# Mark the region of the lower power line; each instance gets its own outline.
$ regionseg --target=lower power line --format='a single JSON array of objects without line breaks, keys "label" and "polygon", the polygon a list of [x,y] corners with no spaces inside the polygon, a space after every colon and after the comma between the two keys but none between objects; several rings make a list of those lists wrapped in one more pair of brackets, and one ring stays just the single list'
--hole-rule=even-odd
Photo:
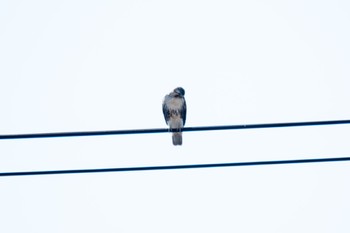
[{"label": "lower power line", "polygon": [[47,175],[70,174],[78,174],[95,173],[118,172],[125,172],[146,171],[169,170],[188,169],[211,168],[229,167],[250,166],[274,165],[291,164],[319,163],[324,162],[341,162],[350,161],[350,157],[339,157],[335,158],[323,158],[307,159],[289,160],[267,161],[242,162],[228,163],[203,164],[181,165],[156,166],[136,167],[112,168],[88,169],[64,170],[40,171],[34,171],[12,172],[8,172],[0,173],[0,177],[21,176]]}]

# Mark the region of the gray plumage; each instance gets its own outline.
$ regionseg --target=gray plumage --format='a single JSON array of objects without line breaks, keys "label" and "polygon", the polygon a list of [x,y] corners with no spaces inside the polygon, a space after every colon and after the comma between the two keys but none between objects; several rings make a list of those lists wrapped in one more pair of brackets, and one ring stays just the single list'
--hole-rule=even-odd
[{"label": "gray plumage", "polygon": [[187,113],[186,102],[184,97],[185,93],[185,90],[181,87],[177,87],[170,93],[164,97],[163,103],[162,105],[164,117],[166,122],[169,127],[169,129],[174,132],[173,133],[172,137],[173,145],[182,145],[182,128],[184,127],[186,120],[186,111]]}]

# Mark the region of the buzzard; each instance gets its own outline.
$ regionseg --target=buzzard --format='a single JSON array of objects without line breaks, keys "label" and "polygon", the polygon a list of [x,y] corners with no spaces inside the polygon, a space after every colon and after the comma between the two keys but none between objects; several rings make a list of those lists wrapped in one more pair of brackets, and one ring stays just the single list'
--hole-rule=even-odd
[{"label": "buzzard", "polygon": [[163,103],[162,105],[164,117],[166,122],[169,127],[170,131],[174,134],[172,134],[172,139],[173,145],[182,145],[182,128],[184,127],[186,119],[186,102],[184,97],[185,93],[185,91],[182,87],[178,87],[174,89],[174,90],[164,97]]}]

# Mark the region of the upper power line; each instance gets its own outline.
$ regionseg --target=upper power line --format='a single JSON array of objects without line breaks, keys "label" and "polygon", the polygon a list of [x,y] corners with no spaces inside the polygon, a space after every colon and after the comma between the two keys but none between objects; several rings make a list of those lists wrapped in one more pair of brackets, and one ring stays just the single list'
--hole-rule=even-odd
[{"label": "upper power line", "polygon": [[[169,129],[165,128],[160,128],[156,129],[142,129],[120,130],[98,131],[65,132],[43,133],[19,134],[0,135],[0,140],[11,139],[19,139],[42,138],[67,137],[92,136],[122,135],[129,134],[139,134],[158,133],[162,133],[169,132]],[[186,132],[193,131],[199,131],[222,130],[228,130],[251,129],[272,128],[289,127],[312,126],[331,125],[346,124],[350,124],[350,120],[332,120],[330,121],[319,121],[299,122],[277,123],[252,124],[236,125],[210,126],[188,127],[183,128],[182,131]]]},{"label": "upper power line", "polygon": [[176,165],[160,166],[133,167],[111,168],[86,169],[66,170],[37,171],[10,172],[6,172],[0,173],[0,177],[19,176],[47,175],[70,174],[78,174],[95,173],[118,172],[127,172],[144,171],[167,170],[189,169],[210,168],[230,167],[247,166],[275,165],[290,164],[315,163],[326,162],[339,162],[350,161],[350,157],[340,157],[336,158],[325,158],[303,159],[288,160],[266,161],[238,162],[232,163],[226,163],[204,164]]}]

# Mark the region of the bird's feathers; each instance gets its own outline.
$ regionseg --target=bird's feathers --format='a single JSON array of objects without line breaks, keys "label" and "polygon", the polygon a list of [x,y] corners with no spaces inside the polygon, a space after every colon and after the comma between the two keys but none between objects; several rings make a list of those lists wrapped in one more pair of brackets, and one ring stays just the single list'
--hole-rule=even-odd
[{"label": "bird's feathers", "polygon": [[175,117],[177,116],[181,117],[182,121],[183,121],[183,125],[185,125],[187,108],[186,105],[186,103],[184,97],[177,96],[173,96],[170,94],[168,95],[166,95],[163,102],[163,112],[165,120],[167,124],[171,117]]},{"label": "bird's feathers", "polygon": [[182,132],[174,132],[172,135],[172,139],[173,145],[182,145]]},{"label": "bird's feathers", "polygon": [[184,127],[186,119],[186,115],[187,111],[185,97],[184,99],[184,94],[185,92],[183,88],[179,87],[180,88],[177,88],[172,92],[164,97],[163,105],[162,106],[164,117],[165,120],[171,130],[175,130],[178,132],[173,132],[173,144],[176,145],[181,145],[182,143],[182,136],[181,129]]}]

